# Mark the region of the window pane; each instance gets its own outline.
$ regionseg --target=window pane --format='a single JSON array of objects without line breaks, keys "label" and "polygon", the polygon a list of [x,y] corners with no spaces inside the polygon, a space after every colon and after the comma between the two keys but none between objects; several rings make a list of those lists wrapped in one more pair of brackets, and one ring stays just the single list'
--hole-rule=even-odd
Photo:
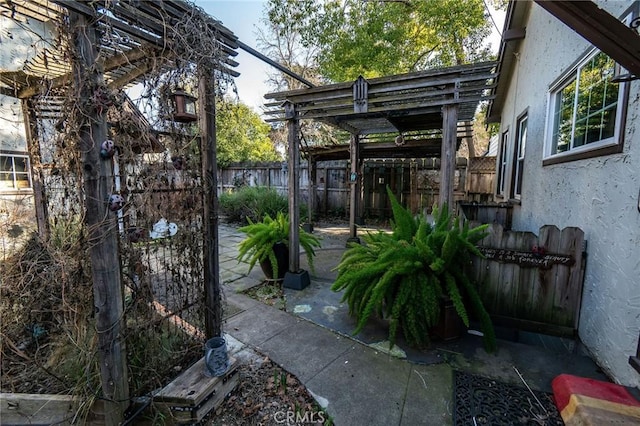
[{"label": "window pane", "polygon": [[17,174],[16,177],[16,182],[17,188],[29,188],[30,186],[29,178],[27,174]]},{"label": "window pane", "polygon": [[497,192],[500,195],[504,195],[505,191],[507,158],[508,136],[508,132],[504,132],[502,136],[500,151],[498,175],[498,179]]},{"label": "window pane", "polygon": [[612,137],[615,135],[615,129],[616,115],[617,109],[615,105],[609,109],[603,112],[602,127],[602,132],[601,139],[604,139]]},{"label": "window pane", "polygon": [[12,157],[8,156],[0,156],[0,171],[12,171],[13,169],[12,161]]},{"label": "window pane", "polygon": [[28,168],[27,167],[27,158],[23,157],[14,157],[14,162],[15,172],[19,173],[23,173],[27,172]]},{"label": "window pane", "polygon": [[587,119],[585,118],[576,123],[574,136],[574,140],[573,147],[583,146],[585,142],[585,134],[587,130]]},{"label": "window pane", "polygon": [[520,126],[520,144],[518,156],[519,158],[523,158],[525,153],[526,140],[527,136],[527,118],[525,118],[521,121]]},{"label": "window pane", "polygon": [[558,93],[558,101],[559,111],[557,127],[557,133],[554,145],[556,148],[556,152],[563,152],[569,149],[569,145],[571,137],[574,107],[576,80],[573,81]]},{"label": "window pane", "polygon": [[515,194],[520,196],[522,188],[523,173],[522,171],[524,160],[520,159],[522,160],[518,160],[517,169],[518,167],[518,172],[516,178],[516,183]]},{"label": "window pane", "polygon": [[514,187],[513,192],[515,197],[521,195],[523,176],[523,170],[525,151],[527,135],[527,118],[525,115],[520,121],[518,125],[518,133],[517,150],[515,166]]},{"label": "window pane", "polygon": [[614,70],[614,61],[602,52],[598,52],[580,66],[575,74],[569,76],[568,84],[555,92],[556,102],[556,108],[553,112],[554,123],[552,129],[551,154],[561,153],[588,144],[602,141],[614,137],[616,129],[616,118],[619,89],[619,85],[611,82]]}]

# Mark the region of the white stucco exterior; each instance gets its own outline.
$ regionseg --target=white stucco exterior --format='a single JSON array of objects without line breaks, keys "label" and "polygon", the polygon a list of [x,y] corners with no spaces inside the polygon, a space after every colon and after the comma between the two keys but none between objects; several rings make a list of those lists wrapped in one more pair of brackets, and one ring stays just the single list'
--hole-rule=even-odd
[{"label": "white stucco exterior", "polygon": [[[588,42],[535,3],[531,2],[529,14],[525,19],[526,37],[518,43],[515,68],[506,83],[507,93],[501,112],[501,132],[509,128],[509,149],[514,150],[516,119],[526,110],[528,114],[528,129],[524,165],[524,177],[520,204],[513,207],[513,229],[536,232],[542,225],[551,224],[559,227],[576,226],[584,230],[588,245],[581,315],[578,328],[579,336],[600,366],[616,381],[627,386],[640,386],[640,374],[628,365],[628,357],[636,352],[640,329],[640,212],[638,207],[640,190],[640,80],[631,82],[622,153],[544,166],[543,162],[549,86],[574,64],[576,60],[592,47]],[[628,1],[596,2],[614,16],[619,17],[632,3]]]}]

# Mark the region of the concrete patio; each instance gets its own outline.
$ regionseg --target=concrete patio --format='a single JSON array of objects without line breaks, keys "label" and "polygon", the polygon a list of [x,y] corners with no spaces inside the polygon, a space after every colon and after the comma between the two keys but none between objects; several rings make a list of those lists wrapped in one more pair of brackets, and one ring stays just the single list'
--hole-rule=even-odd
[{"label": "concrete patio", "polygon": [[226,320],[224,331],[237,340],[238,344],[261,352],[299,378],[337,425],[429,425],[454,424],[454,371],[458,370],[506,383],[524,387],[523,379],[534,390],[551,392],[551,380],[562,372],[602,380],[608,380],[576,341],[506,330],[496,330],[499,338],[497,354],[489,354],[484,351],[480,337],[471,333],[451,341],[433,342],[428,350],[415,350],[400,341],[392,356],[389,352],[384,325],[371,323],[357,336],[350,335],[356,324],[348,315],[348,307],[340,301],[341,295],[329,290],[337,272],[332,270],[338,263],[344,251],[349,229],[345,226],[317,225],[314,232],[324,238],[315,260],[315,272],[311,274],[311,285],[302,291],[286,290],[286,312],[261,303],[240,292],[262,283],[263,275],[258,267],[249,273],[247,265],[236,260],[237,247],[243,236],[232,226],[222,223],[219,228],[220,242],[220,268],[227,302],[239,311]]}]

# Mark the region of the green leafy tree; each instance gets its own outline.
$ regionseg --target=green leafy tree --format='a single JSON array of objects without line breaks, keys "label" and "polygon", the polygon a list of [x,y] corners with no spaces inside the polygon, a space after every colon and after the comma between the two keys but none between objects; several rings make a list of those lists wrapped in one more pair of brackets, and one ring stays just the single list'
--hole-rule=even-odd
[{"label": "green leafy tree", "polygon": [[281,157],[276,150],[269,136],[271,127],[261,119],[259,115],[241,102],[226,99],[216,102],[217,153],[217,161],[219,166],[223,167],[233,162],[254,161],[280,161]]},{"label": "green leafy tree", "polygon": [[417,0],[395,1],[337,0],[324,2],[323,7],[312,10],[316,14],[306,20],[307,24],[300,26],[304,46],[318,46],[317,66],[321,75],[332,81],[350,81],[361,75],[367,78],[410,72],[440,66],[448,66],[488,59],[491,53],[483,44],[484,40],[490,33],[490,25],[483,0]]}]

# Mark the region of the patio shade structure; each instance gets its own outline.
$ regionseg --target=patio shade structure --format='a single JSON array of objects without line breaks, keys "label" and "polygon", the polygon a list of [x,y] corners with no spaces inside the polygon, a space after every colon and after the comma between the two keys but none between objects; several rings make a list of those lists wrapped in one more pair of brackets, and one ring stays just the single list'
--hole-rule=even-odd
[{"label": "patio shade structure", "polygon": [[[495,77],[496,62],[478,63],[370,79],[359,77],[356,81],[268,94],[264,98],[271,100],[268,121],[286,121],[289,133],[289,165],[290,179],[289,192],[291,224],[290,255],[290,272],[299,269],[299,242],[293,238],[299,226],[297,177],[299,172],[299,120],[313,119],[346,131],[351,135],[348,152],[342,145],[314,148],[309,152],[321,159],[344,159],[347,153],[351,163],[350,238],[357,239],[355,219],[358,207],[361,181],[360,160],[366,158],[380,158],[388,153],[390,157],[418,158],[426,156],[441,156],[440,204],[452,205],[456,147],[459,137],[470,137],[470,125],[480,101],[492,99],[491,91]],[[386,135],[391,141],[381,143],[365,142],[379,135]]]}]

